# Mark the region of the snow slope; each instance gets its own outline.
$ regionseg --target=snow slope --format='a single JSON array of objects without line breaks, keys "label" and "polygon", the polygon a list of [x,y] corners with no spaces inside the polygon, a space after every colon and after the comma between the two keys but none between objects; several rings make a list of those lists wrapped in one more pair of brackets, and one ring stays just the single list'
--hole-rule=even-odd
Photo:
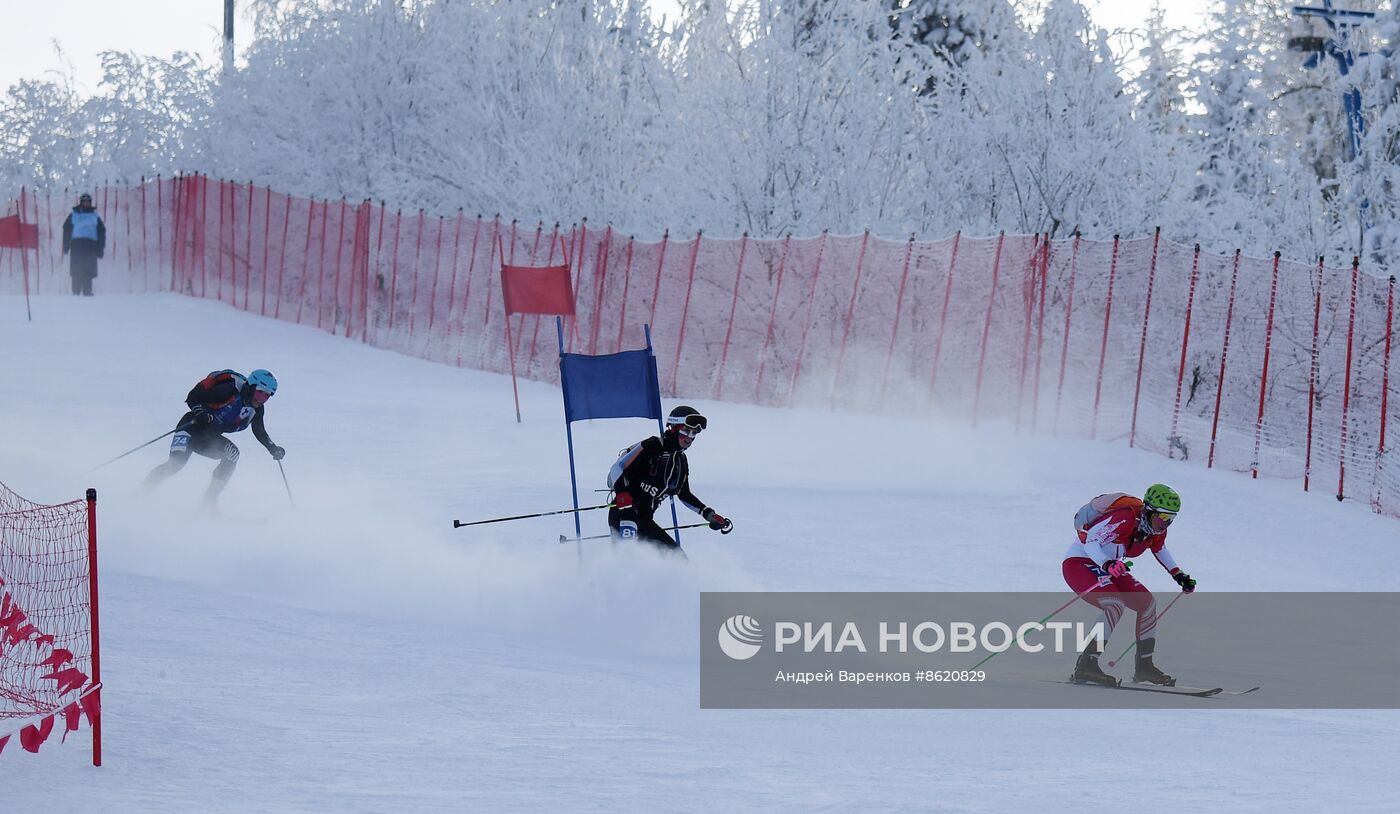
[{"label": "snow slope", "polygon": [[[0,756],[0,811],[224,812],[601,811],[1080,811],[1085,805],[1153,811],[1393,810],[1400,714],[1392,711],[701,711],[695,645],[699,590],[1062,590],[1058,567],[1073,511],[1090,495],[1167,479],[1181,490],[1188,509],[1173,532],[1173,551],[1206,590],[1397,590],[1396,523],[1288,482],[1256,481],[1114,446],[1015,436],[1008,430],[693,401],[713,422],[691,451],[695,492],[736,521],[735,534],[687,533],[688,567],[603,542],[558,545],[573,523],[557,517],[453,531],[451,522],[566,507],[570,500],[559,391],[523,381],[524,424],[515,424],[508,378],[418,361],[203,301],[159,296],[37,299],[30,324],[17,297],[1,298],[0,479],[30,500],[63,502],[97,486],[101,527],[105,766],[86,764],[87,729],[32,756],[13,747]],[[92,474],[91,467],[173,426],[189,385],[210,368],[271,368],[283,383],[267,414],[271,436],[286,447],[292,511],[275,465],[247,433],[234,437],[246,452],[215,520],[194,511],[213,463],[199,458],[152,495],[137,484],[165,455],[164,441]],[[575,425],[583,490],[598,488],[616,451],[654,427],[639,419]],[[584,516],[585,534],[605,531],[596,511]],[[1164,572],[1144,576],[1153,589],[1173,588]]]}]

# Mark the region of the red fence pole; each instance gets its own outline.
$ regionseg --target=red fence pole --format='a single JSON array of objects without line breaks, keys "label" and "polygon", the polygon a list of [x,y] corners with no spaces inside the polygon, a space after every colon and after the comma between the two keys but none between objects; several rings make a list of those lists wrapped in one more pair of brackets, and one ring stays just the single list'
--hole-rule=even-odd
[{"label": "red fence pole", "polygon": [[961,231],[955,233],[951,248],[949,266],[937,337],[934,350],[929,390],[929,402],[932,407],[936,385],[947,316],[950,302],[960,242]]},{"label": "red fence pole", "polygon": [[[208,254],[207,239],[209,231],[210,205],[207,199],[211,180],[208,175],[200,176],[198,207],[198,219],[195,223],[198,249],[197,255],[199,267],[200,285],[200,298],[207,298],[207,264]],[[216,223],[216,275],[218,271],[218,248],[217,227]]]},{"label": "red fence pole", "polygon": [[[264,216],[263,253],[261,264],[261,286],[260,315],[265,316],[267,279],[269,275],[269,270],[271,202],[271,187],[264,187]],[[245,295],[245,307],[249,306]]]},{"label": "red fence pole", "polygon": [[[50,264],[51,273],[57,277],[60,273],[61,257],[57,257],[51,252],[61,251],[59,241],[49,240],[48,244],[50,248]],[[44,198],[44,217],[43,222],[45,226],[51,229],[53,224],[51,207],[53,195],[52,191],[48,191]],[[36,272],[35,294],[41,293],[41,282]]]},{"label": "red fence pole", "polygon": [[994,257],[991,284],[989,288],[989,298],[979,352],[978,366],[972,411],[972,426],[976,427],[979,409],[985,362],[991,322],[999,278],[999,270],[1005,235],[1004,229],[999,235]]},{"label": "red fence pole", "polygon": [[[501,249],[501,264],[505,264],[504,250],[501,244],[501,226],[499,212],[493,218],[492,235],[488,240],[488,257],[487,290],[483,323],[483,336],[489,328],[492,317],[492,283],[500,274],[494,263],[498,248]],[[512,225],[512,240],[514,239]]]},{"label": "red fence pole", "polygon": [[245,285],[244,310],[249,310],[252,267],[252,247],[251,243],[253,230],[253,203],[254,185],[250,179],[247,188],[247,199],[245,249]]},{"label": "red fence pole", "polygon": [[[1179,420],[1181,409],[1181,400],[1184,378],[1184,369],[1187,359],[1189,340],[1189,334],[1198,277],[1200,245],[1196,244],[1194,248],[1192,269],[1189,282],[1188,299],[1185,316],[1177,385],[1171,432],[1168,439],[1169,444],[1180,445],[1185,455],[1185,446],[1179,436]],[[1169,446],[1169,458],[1174,456]]]},{"label": "red fence pole", "polygon": [[1385,446],[1388,411],[1388,378],[1393,321],[1394,297],[1396,277],[1391,275],[1388,282],[1387,310],[1385,336],[1382,362],[1383,368],[1379,425],[1379,436],[1376,460],[1376,468],[1374,480],[1373,510],[1378,513],[1382,511],[1380,474],[1382,460],[1386,450]]},{"label": "red fence pole", "polygon": [[1339,482],[1336,497],[1338,501],[1344,500],[1344,489],[1346,466],[1346,449],[1348,437],[1348,427],[1354,340],[1354,330],[1359,279],[1359,257],[1354,256],[1353,260],[1347,337],[1346,362],[1340,434],[1339,461]]},{"label": "red fence pole", "polygon": [[610,260],[610,242],[613,229],[610,222],[606,228],[604,237],[598,248],[599,260],[595,265],[595,276],[594,299],[592,307],[593,315],[589,344],[589,354],[596,354],[601,315],[603,310],[603,299],[606,275]]},{"label": "red fence pole", "polygon": [[[587,218],[583,217],[580,221],[577,240],[572,242],[573,246],[571,253],[566,246],[566,254],[563,260],[564,264],[570,267],[571,272],[574,276],[573,295],[575,306],[575,314],[569,319],[572,323],[572,330],[569,348],[572,352],[576,345],[581,347],[582,339],[579,328],[578,306],[580,289],[586,257],[587,237]],[[598,269],[595,264],[594,275],[598,275]],[[537,334],[540,319],[537,316]],[[593,308],[596,310],[596,301]]]},{"label": "red fence pole", "polygon": [[902,264],[901,279],[897,295],[890,342],[882,376],[880,400],[883,404],[888,384],[889,375],[894,349],[896,345],[902,308],[902,304],[905,294],[912,256],[912,250],[914,243],[914,236],[912,232],[906,244],[905,256]]},{"label": "red fence pole", "polygon": [[635,236],[629,236],[627,245],[624,275],[624,283],[621,300],[621,311],[619,323],[617,343],[613,351],[618,352],[622,350],[626,321],[626,315],[634,249]]},{"label": "red fence pole", "polygon": [[133,263],[131,229],[131,192],[130,187],[125,187],[126,195],[120,195],[121,188],[118,188],[117,197],[118,204],[114,204],[114,212],[119,207],[123,223],[126,256],[128,263],[127,269],[129,285],[133,274]]},{"label": "red fence pole", "polygon": [[[317,291],[318,303],[317,307],[318,313],[318,329],[320,326],[320,312],[323,299],[323,286],[326,258],[326,242],[328,234],[328,224],[329,200],[323,200],[321,206],[321,216],[318,259],[318,286]],[[304,277],[302,297],[298,305],[298,311],[297,324],[301,324],[302,307],[305,301],[305,279]]]},{"label": "red fence pole", "polygon": [[177,175],[172,179],[172,241],[171,252],[172,258],[170,282],[170,292],[177,292],[177,278],[181,265],[182,231],[181,227],[184,223],[184,196],[182,192],[186,185],[185,176]]},{"label": "red fence pole", "polygon": [[1018,378],[1018,395],[1016,413],[1016,431],[1019,432],[1021,425],[1024,401],[1024,392],[1029,361],[1030,340],[1035,313],[1036,291],[1039,281],[1039,261],[1041,253],[1041,234],[1035,234],[1031,255],[1027,264],[1030,273],[1028,286],[1023,287],[1025,302],[1024,315],[1023,345]]},{"label": "red fence pole", "polygon": [[223,271],[224,261],[224,245],[226,214],[225,203],[225,196],[227,185],[221,178],[218,184],[218,228],[216,240],[216,266],[217,284],[216,297],[221,303],[223,299],[224,277]]},{"label": "red fence pole", "polygon": [[[339,215],[338,234],[335,254],[333,292],[330,305],[332,323],[329,331],[334,334],[336,329],[335,322],[341,288],[341,277],[344,242],[344,229],[348,213],[348,204],[346,198],[342,196]],[[322,318],[326,310],[324,293],[323,288],[318,294],[318,309],[317,328],[323,331]]]},{"label": "red fence pole", "polygon": [[396,297],[398,266],[398,255],[402,222],[402,209],[396,209],[394,237],[391,252],[391,269],[389,299],[389,311],[387,329],[392,337],[396,308]]},{"label": "red fence pole", "polygon": [[1069,278],[1066,299],[1065,321],[1062,339],[1062,347],[1061,362],[1059,371],[1053,433],[1058,434],[1060,423],[1060,415],[1062,403],[1063,389],[1066,373],[1073,304],[1074,291],[1077,273],[1077,260],[1081,238],[1080,233],[1076,230],[1072,247]]},{"label": "red fence pole", "polygon": [[722,398],[722,390],[726,371],[727,355],[731,340],[733,327],[737,309],[737,304],[743,271],[748,239],[748,233],[744,232],[741,239],[741,248],[736,270],[730,313],[718,368],[718,376],[714,393],[714,397],[717,401]]},{"label": "red fence pole", "polygon": [[451,269],[450,273],[451,277],[449,289],[448,314],[450,319],[452,314],[457,313],[455,298],[455,292],[457,287],[461,230],[461,224],[463,216],[463,210],[460,206],[454,219]]},{"label": "red fence pole", "polygon": [[1269,305],[1267,311],[1265,340],[1260,385],[1259,400],[1255,431],[1254,452],[1251,465],[1252,478],[1257,479],[1259,474],[1262,436],[1262,424],[1264,416],[1269,364],[1270,359],[1273,321],[1277,294],[1279,267],[1281,252],[1275,251],[1271,276]]},{"label": "red fence pole", "polygon": [[88,718],[93,730],[92,753],[93,765],[100,767],[102,763],[101,703],[100,628],[97,545],[96,491],[93,487],[86,490],[87,512],[88,577],[89,585],[89,608],[91,632],[91,684],[95,698],[92,708],[97,710],[96,715],[90,714]]},{"label": "red fence pole", "polygon": [[[282,297],[282,287],[284,276],[289,234],[290,212],[292,200],[290,195],[284,195],[284,215],[278,257],[278,264],[275,311],[280,312],[280,304]],[[265,276],[263,288],[262,314],[266,315],[266,302],[267,280]]]},{"label": "red fence pole", "polygon": [[[21,263],[26,306],[27,320],[32,322],[32,312],[30,302],[30,292],[28,274],[27,252],[22,237],[25,205],[26,199],[26,187],[21,185],[18,207],[18,215],[17,219],[20,225],[21,237],[18,250]],[[36,259],[36,278],[38,275],[38,268]],[[37,256],[39,252],[37,245],[35,251]]]},{"label": "red fence pole", "polygon": [[807,338],[814,315],[815,301],[815,296],[819,281],[828,234],[827,230],[823,230],[819,244],[817,259],[813,277],[807,300],[806,318],[803,325],[803,330],[796,359],[793,368],[787,402],[789,407],[794,403],[797,381],[800,374]]},{"label": "red fence pole", "polygon": [[[470,253],[469,266],[466,283],[464,287],[464,298],[461,311],[464,324],[467,317],[470,300],[471,287],[474,275],[475,262],[482,222],[482,217],[480,213],[476,216]],[[458,346],[457,367],[462,365],[462,351],[465,344],[465,336]]]},{"label": "red fence pole", "polygon": [[428,328],[430,337],[435,322],[436,302],[437,302],[436,293],[440,276],[442,260],[441,254],[442,242],[442,236],[445,220],[444,216],[439,215],[439,220],[434,252],[435,260],[433,278],[430,288],[430,308]]},{"label": "red fence pole", "polygon": [[[164,233],[163,229],[164,219],[163,194],[163,179],[159,173],[156,179],[157,259],[157,264],[156,268],[163,271],[164,265]],[[157,280],[162,278],[157,276]]]},{"label": "red fence pole", "polygon": [[689,306],[693,289],[694,277],[703,230],[697,232],[692,249],[692,254],[689,267],[687,287],[680,321],[678,341],[672,370],[670,391],[673,395],[677,392],[678,380],[678,372],[683,350]]},{"label": "red fence pole", "polygon": [[791,240],[791,233],[784,238],[773,298],[773,304],[770,314],[770,318],[759,357],[759,368],[756,380],[755,393],[755,402],[758,402],[766,365],[767,351],[773,337],[776,313],[778,307],[785,267]]},{"label": "red fence pole", "polygon": [[[543,315],[534,314],[535,325],[531,340],[530,351],[527,361],[527,372],[533,368],[533,363],[538,346],[538,336]],[[555,222],[549,244],[549,251],[544,265],[549,266],[553,264],[556,241],[563,247],[563,242],[559,234],[560,223]],[[532,250],[531,265],[537,264],[536,253]],[[566,265],[568,261],[567,250],[565,246],[564,251],[565,256],[564,261]],[[521,319],[522,331],[524,318],[523,314]],[[536,245],[538,245],[539,235],[537,232]],[[542,232],[542,220],[540,226]]]},{"label": "red fence pole", "polygon": [[839,386],[849,334],[853,319],[855,305],[859,294],[864,262],[871,230],[867,228],[864,233],[859,253],[852,293],[844,321],[842,337],[830,397],[834,408],[836,393]]},{"label": "red fence pole", "polygon": [[140,188],[141,249],[143,292],[148,292],[150,288],[149,276],[150,272],[146,210],[147,185],[144,176],[142,175]]},{"label": "red fence pole", "polygon": [[669,238],[669,228],[663,234],[656,273],[654,289],[651,306],[650,324],[654,326],[659,299],[662,271]]},{"label": "red fence pole", "polygon": [[415,242],[415,254],[413,266],[412,283],[410,291],[409,322],[408,335],[410,339],[416,334],[416,310],[417,294],[420,278],[423,276],[421,254],[423,239],[423,234],[426,230],[426,216],[424,210],[421,206],[418,214],[417,231]]},{"label": "red fence pole", "polygon": [[[379,210],[379,223],[376,232],[374,255],[374,262],[375,274],[371,276],[370,264],[367,258],[364,269],[362,308],[362,332],[361,339],[362,343],[369,344],[368,334],[370,321],[369,314],[369,299],[372,288],[381,287],[382,275],[378,272],[382,271],[382,252],[384,228],[387,220],[387,206],[385,201],[381,199]],[[371,217],[373,212],[371,199]]]},{"label": "red fence pole", "polygon": [[1044,325],[1048,284],[1048,275],[1051,239],[1050,233],[1046,231],[1042,245],[1040,264],[1040,282],[1039,307],[1035,360],[1035,370],[1033,381],[1032,411],[1030,431],[1033,435],[1037,431],[1039,401],[1041,386],[1041,372],[1043,357]]},{"label": "red fence pole", "polygon": [[1145,349],[1148,336],[1151,304],[1155,283],[1155,274],[1158,262],[1161,227],[1157,226],[1154,232],[1153,248],[1149,268],[1149,277],[1147,285],[1139,352],[1129,439],[1130,448],[1134,447],[1140,401],[1141,386],[1145,359]]},{"label": "red fence pole", "polygon": [[[303,254],[301,266],[300,281],[298,288],[298,306],[296,322],[300,325],[300,317],[302,308],[301,304],[304,300],[305,289],[310,263],[310,247],[316,208],[316,200],[313,195],[308,201],[307,218],[307,227]],[[279,296],[277,311],[280,312],[280,302],[282,298]]]},{"label": "red fence pole", "polygon": [[1305,491],[1309,491],[1313,438],[1313,431],[1315,400],[1315,389],[1319,366],[1319,334],[1324,258],[1319,256],[1315,286],[1315,307],[1311,354],[1309,386],[1307,431],[1304,478],[1303,482]]},{"label": "red fence pole", "polygon": [[1231,281],[1228,294],[1227,317],[1224,330],[1220,368],[1218,376],[1217,388],[1207,464],[1207,468],[1212,468],[1216,444],[1220,411],[1226,379],[1226,368],[1236,289],[1240,262],[1241,250],[1237,248],[1234,258]]},{"label": "red fence pole", "polygon": [[[40,215],[38,198],[37,194],[30,194],[28,198],[32,205],[33,223],[48,232],[52,229],[52,224],[46,221],[40,221]],[[42,277],[43,260],[44,252],[41,248],[35,247],[35,270],[36,274],[35,281],[35,291],[38,292],[39,281]],[[51,193],[45,192],[45,198],[50,197]]]},{"label": "red fence pole", "polygon": [[420,207],[417,223],[417,232],[415,240],[415,254],[413,266],[412,283],[410,291],[409,322],[408,338],[412,339],[416,332],[416,300],[419,281],[422,275],[422,266],[421,255],[423,235],[426,229],[426,217],[424,209]]},{"label": "red fence pole", "polygon": [[1097,375],[1093,411],[1091,425],[1091,439],[1096,438],[1100,407],[1102,385],[1106,360],[1107,343],[1109,334],[1118,256],[1120,244],[1119,235],[1115,234],[1112,248],[1110,270],[1106,299],[1104,322],[1101,345],[1101,351]]}]

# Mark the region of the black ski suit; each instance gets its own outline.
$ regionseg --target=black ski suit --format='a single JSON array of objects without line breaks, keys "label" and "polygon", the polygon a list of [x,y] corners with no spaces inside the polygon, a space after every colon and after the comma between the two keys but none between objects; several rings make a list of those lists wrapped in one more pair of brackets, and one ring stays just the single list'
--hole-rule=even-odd
[{"label": "black ski suit", "polygon": [[662,437],[648,437],[624,451],[609,471],[609,484],[614,492],[614,507],[609,510],[608,522],[615,539],[640,539],[668,551],[679,551],[680,547],[664,528],[653,520],[654,513],[667,496],[674,496],[693,511],[704,516],[708,507],[690,491],[688,479],[688,462],[674,432],[668,432]]},{"label": "black ski suit", "polygon": [[181,417],[171,443],[169,459],[150,473],[145,481],[148,487],[154,486],[181,469],[193,453],[219,461],[204,498],[206,504],[212,504],[230,479],[240,455],[239,448],[223,434],[241,431],[251,426],[255,437],[277,459],[282,451],[269,437],[264,424],[264,407],[254,405],[244,377],[231,371],[216,371],[192,387],[185,401],[190,410]]}]

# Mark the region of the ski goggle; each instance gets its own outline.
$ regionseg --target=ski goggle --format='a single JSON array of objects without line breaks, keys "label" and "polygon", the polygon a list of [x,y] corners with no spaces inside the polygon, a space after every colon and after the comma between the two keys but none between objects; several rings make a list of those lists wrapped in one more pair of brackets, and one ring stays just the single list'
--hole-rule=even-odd
[{"label": "ski goggle", "polygon": [[1172,523],[1176,516],[1176,512],[1161,511],[1148,508],[1145,511],[1145,519],[1150,527],[1155,531],[1165,531]]},{"label": "ski goggle", "polygon": [[687,433],[692,436],[707,428],[707,420],[703,415],[697,414],[693,414],[682,417],[668,417],[667,421],[669,425],[676,426],[678,430],[683,427],[691,432]]}]

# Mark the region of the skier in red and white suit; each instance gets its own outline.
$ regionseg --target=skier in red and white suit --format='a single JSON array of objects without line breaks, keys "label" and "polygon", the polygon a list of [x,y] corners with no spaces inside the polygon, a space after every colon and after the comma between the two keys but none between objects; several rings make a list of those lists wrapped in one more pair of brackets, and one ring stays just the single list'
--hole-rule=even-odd
[{"label": "skier in red and white suit", "polygon": [[[1150,551],[1186,593],[1194,591],[1197,582],[1181,570],[1166,547],[1167,530],[1180,508],[1180,496],[1168,486],[1154,483],[1140,499],[1124,493],[1102,494],[1080,508],[1074,517],[1078,540],[1071,544],[1062,561],[1063,577],[1070,588],[1087,602],[1103,611],[1107,634],[1111,633],[1128,607],[1136,612],[1137,654],[1133,681],[1167,685],[1174,684],[1174,679],[1157,668],[1153,662],[1157,608],[1152,593],[1129,573],[1125,558],[1139,556]],[[1091,643],[1078,659],[1073,680],[1116,685],[1117,680],[1103,672],[1097,662],[1104,643]]]}]

